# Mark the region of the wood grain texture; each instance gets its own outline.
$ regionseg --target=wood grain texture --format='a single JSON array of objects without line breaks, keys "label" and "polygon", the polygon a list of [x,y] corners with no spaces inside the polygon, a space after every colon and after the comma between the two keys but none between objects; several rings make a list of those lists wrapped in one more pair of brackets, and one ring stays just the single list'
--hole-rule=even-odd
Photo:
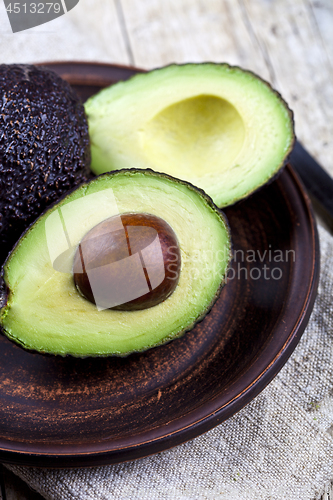
[{"label": "wood grain texture", "polygon": [[[295,113],[296,133],[299,138],[321,163],[333,173],[333,145],[331,140],[333,124],[333,99],[332,74],[329,60],[321,39],[318,26],[313,15],[313,10],[308,2],[299,0],[294,2],[256,2],[244,1],[244,8],[261,45],[266,52],[271,70],[271,79],[273,83],[290,104]],[[260,28],[255,25],[257,19],[263,19]]]},{"label": "wood grain texture", "polygon": [[333,32],[332,25],[333,9],[333,5],[331,0],[308,0],[310,9],[312,10],[313,21],[315,25],[315,27],[318,43],[321,43],[329,61],[330,61],[330,67],[331,73],[333,66]]},{"label": "wood grain texture", "polygon": [[66,14],[48,23],[32,29],[13,34],[10,29],[9,22],[5,10],[3,2],[0,2],[0,31],[1,63],[34,63],[53,60],[95,60],[101,62],[114,62],[128,64],[129,60],[118,16],[116,5],[113,0],[80,0],[79,5]]}]

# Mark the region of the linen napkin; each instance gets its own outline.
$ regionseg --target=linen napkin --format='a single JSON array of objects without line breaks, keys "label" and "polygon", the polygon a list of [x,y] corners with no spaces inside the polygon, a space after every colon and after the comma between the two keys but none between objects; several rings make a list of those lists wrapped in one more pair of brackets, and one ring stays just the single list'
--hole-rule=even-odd
[{"label": "linen napkin", "polygon": [[319,227],[321,250],[321,275],[317,299],[308,326],[292,356],[280,372],[261,394],[233,417],[200,437],[172,449],[147,458],[121,464],[93,468],[56,470],[11,466],[6,466],[49,500],[134,500],[148,498],[152,500],[172,499],[183,500],[230,499],[257,500],[313,500],[321,498],[325,487],[333,478],[333,375],[333,239],[325,229]]}]

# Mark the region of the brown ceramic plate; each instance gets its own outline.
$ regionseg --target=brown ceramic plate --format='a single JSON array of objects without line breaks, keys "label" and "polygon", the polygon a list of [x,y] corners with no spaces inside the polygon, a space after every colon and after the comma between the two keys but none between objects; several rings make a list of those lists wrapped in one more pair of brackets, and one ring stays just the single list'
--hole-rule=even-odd
[{"label": "brown ceramic plate", "polygon": [[[268,384],[287,360],[294,349],[307,323],[315,298],[319,273],[319,249],[316,228],[309,201],[296,175],[288,166],[276,180],[246,200],[226,210],[230,224],[237,257],[233,264],[234,273],[211,312],[196,328],[180,339],[142,354],[134,354],[127,358],[77,359],[43,355],[27,352],[0,335],[0,460],[18,464],[54,467],[98,465],[134,459],[158,452],[193,438],[215,426],[238,411]],[[49,66],[70,82],[84,98],[113,82],[127,78],[137,71],[133,68],[87,63],[56,63]]]}]

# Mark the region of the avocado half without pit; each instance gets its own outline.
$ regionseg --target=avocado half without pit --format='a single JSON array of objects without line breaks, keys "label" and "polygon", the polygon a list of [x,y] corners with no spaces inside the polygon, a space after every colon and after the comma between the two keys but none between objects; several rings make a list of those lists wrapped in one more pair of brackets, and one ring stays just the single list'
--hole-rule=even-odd
[{"label": "avocado half without pit", "polygon": [[284,165],[294,143],[293,116],[285,101],[270,85],[249,71],[223,64],[196,64],[172,65],[146,73],[136,75],[126,82],[121,82],[103,90],[88,100],[85,106],[92,145],[92,169],[97,175],[113,168],[129,168],[134,165],[140,168],[151,168],[188,181],[203,189],[219,207],[227,206],[251,194],[275,175]]},{"label": "avocado half without pit", "polygon": [[148,349],[167,342],[182,335],[204,317],[211,308],[225,282],[230,255],[230,236],[227,221],[222,213],[205,193],[186,182],[153,171],[132,169],[112,172],[100,176],[73,191],[42,215],[22,236],[10,254],[3,268],[1,323],[2,330],[8,337],[26,348],[45,353],[83,357],[90,356],[123,355]]}]

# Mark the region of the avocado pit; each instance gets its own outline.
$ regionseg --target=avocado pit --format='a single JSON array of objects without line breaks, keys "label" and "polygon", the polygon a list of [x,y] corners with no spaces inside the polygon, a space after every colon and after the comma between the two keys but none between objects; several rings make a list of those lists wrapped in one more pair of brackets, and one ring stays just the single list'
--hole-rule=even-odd
[{"label": "avocado pit", "polygon": [[180,249],[176,235],[170,225],[161,218],[151,214],[137,213],[128,213],[111,217],[98,224],[87,233],[81,241],[74,256],[73,275],[75,285],[81,294],[100,309],[112,309],[126,311],[140,310],[152,307],[162,302],[172,294],[179,281],[181,262]]}]

